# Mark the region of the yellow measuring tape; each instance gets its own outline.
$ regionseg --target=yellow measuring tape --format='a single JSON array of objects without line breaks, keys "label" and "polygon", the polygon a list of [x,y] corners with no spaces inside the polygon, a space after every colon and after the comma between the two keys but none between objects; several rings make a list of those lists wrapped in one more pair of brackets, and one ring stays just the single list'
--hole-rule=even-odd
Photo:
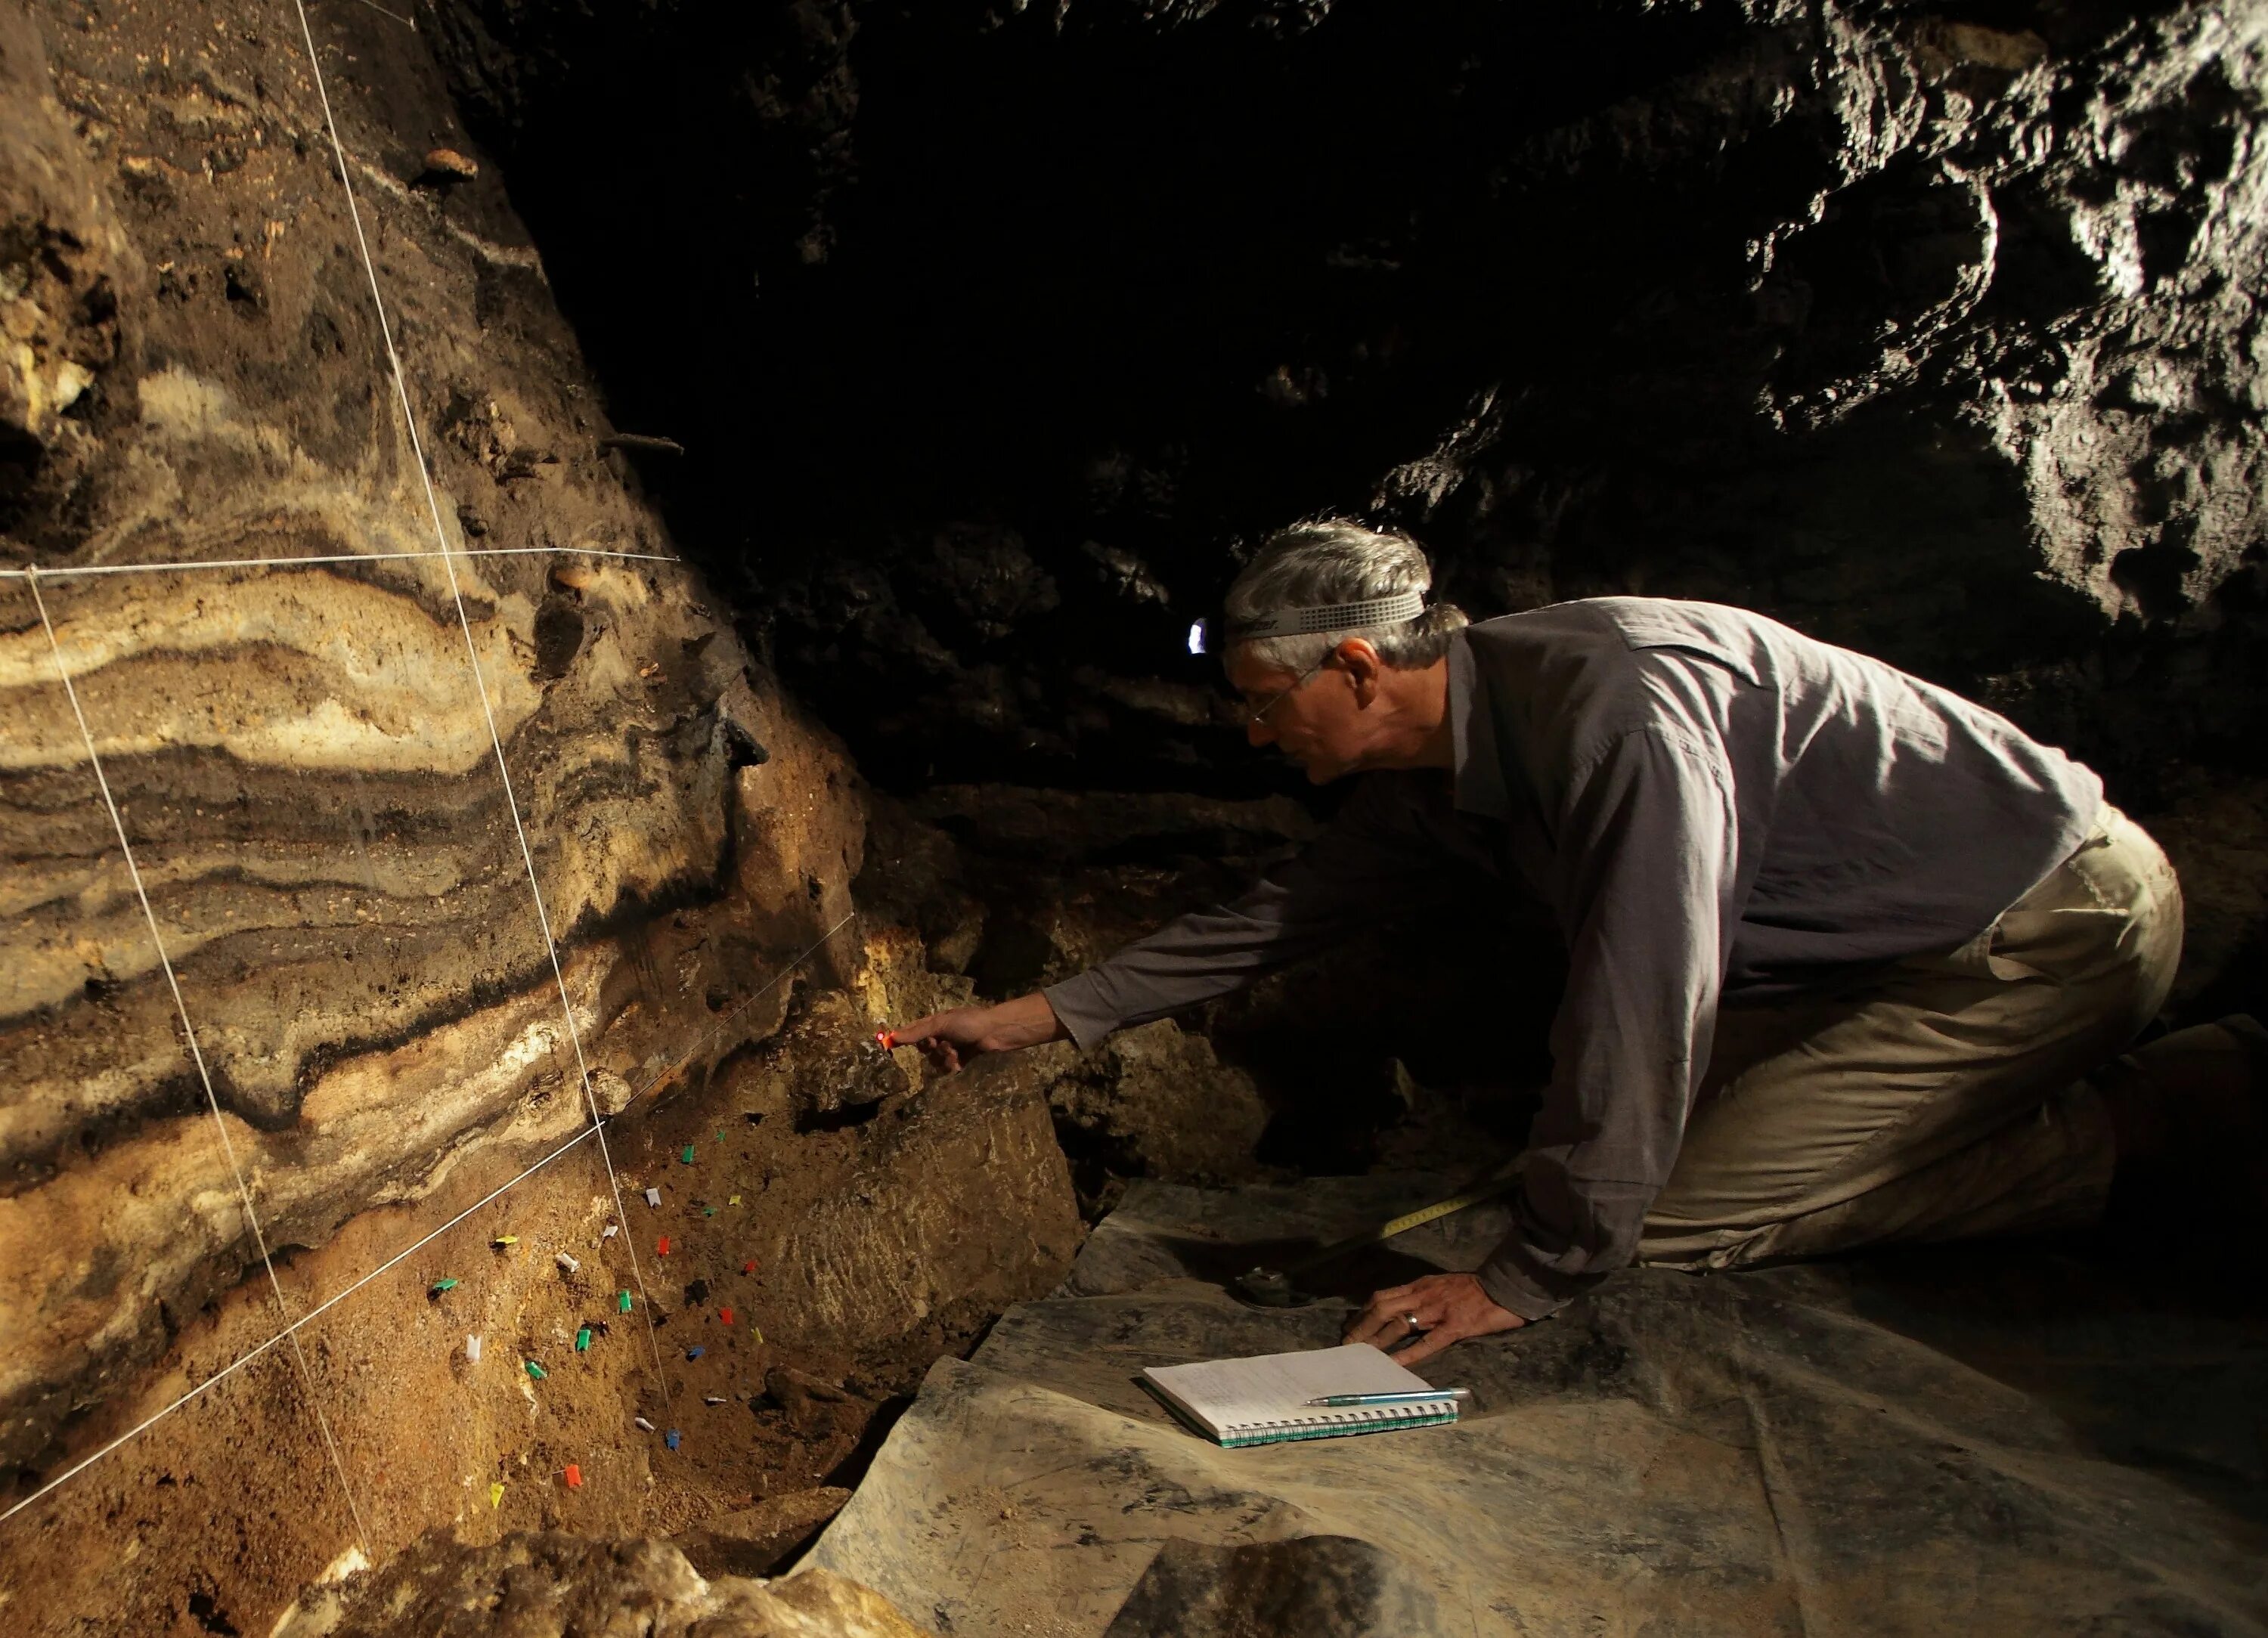
[{"label": "yellow measuring tape", "polygon": [[1287,1274],[1302,1272],[1353,1248],[1382,1241],[1512,1191],[1520,1182],[1521,1172],[1515,1171],[1460,1194],[1389,1220],[1376,1228],[1333,1243],[1285,1270]]}]

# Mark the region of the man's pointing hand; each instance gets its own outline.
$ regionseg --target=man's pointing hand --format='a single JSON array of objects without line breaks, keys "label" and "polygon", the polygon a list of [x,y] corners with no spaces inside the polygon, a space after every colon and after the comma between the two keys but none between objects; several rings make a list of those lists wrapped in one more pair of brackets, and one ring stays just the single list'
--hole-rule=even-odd
[{"label": "man's pointing hand", "polygon": [[965,1060],[986,1053],[1009,1051],[1066,1038],[1067,1034],[1043,994],[1036,992],[996,1005],[962,1007],[932,1015],[890,1031],[895,1045],[918,1047],[947,1071],[959,1070]]}]

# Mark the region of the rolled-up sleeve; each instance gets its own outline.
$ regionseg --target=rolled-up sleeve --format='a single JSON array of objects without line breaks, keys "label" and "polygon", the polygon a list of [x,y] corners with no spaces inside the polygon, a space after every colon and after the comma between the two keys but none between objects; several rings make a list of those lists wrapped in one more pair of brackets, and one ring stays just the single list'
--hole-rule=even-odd
[{"label": "rolled-up sleeve", "polygon": [[1729,775],[1718,754],[1672,727],[1654,724],[1622,735],[1572,774],[1556,816],[1557,907],[1570,953],[1569,983],[1552,1031],[1553,1076],[1532,1131],[1515,1227],[1479,1271],[1483,1285],[1499,1305],[1532,1320],[1552,1312],[1635,1255],[1645,1215],[1668,1177],[1708,1050],[1738,907],[1733,902],[1737,839]]},{"label": "rolled-up sleeve", "polygon": [[1455,873],[1415,823],[1407,789],[1397,776],[1369,775],[1322,837],[1236,900],[1183,915],[1088,970],[1043,990],[1059,1021],[1082,1048],[1092,1047],[1111,1033],[1236,991],[1278,968],[1323,951],[1361,929],[1442,902],[1457,892]]}]

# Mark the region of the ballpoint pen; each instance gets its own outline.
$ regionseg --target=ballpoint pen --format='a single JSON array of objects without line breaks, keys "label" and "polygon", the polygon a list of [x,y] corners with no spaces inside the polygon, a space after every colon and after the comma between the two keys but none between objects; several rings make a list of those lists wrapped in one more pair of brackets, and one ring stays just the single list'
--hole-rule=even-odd
[{"label": "ballpoint pen", "polygon": [[1312,1407],[1351,1407],[1469,1400],[1472,1396],[1469,1390],[1462,1387],[1432,1390],[1334,1395],[1306,1399],[1305,1405]]}]

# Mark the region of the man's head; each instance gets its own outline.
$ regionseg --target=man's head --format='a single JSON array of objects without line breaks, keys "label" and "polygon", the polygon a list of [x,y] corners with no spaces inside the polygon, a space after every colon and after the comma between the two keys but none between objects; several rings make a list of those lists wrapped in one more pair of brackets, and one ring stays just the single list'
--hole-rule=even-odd
[{"label": "man's head", "polygon": [[[1278,744],[1319,784],[1367,768],[1418,766],[1440,729],[1444,665],[1451,637],[1468,622],[1454,606],[1439,602],[1407,613],[1390,606],[1393,599],[1410,605],[1432,585],[1431,568],[1422,550],[1406,537],[1335,518],[1292,525],[1272,535],[1232,586],[1225,606],[1226,671],[1253,711],[1248,731],[1255,746]],[[1363,604],[1390,606],[1360,611],[1341,626],[1335,616],[1298,613]]]}]

